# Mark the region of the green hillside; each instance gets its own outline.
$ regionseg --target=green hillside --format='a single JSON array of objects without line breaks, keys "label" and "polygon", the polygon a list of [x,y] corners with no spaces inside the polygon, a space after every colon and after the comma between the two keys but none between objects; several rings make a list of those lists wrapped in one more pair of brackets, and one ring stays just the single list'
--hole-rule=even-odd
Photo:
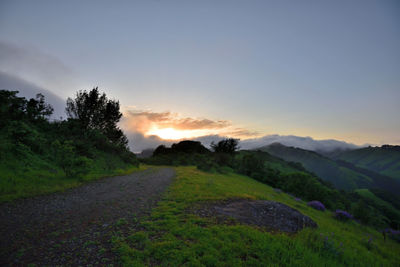
[{"label": "green hillside", "polygon": [[357,166],[371,170],[400,180],[400,146],[393,146],[385,145],[381,147],[370,147],[353,150],[346,151],[341,153],[334,158],[339,159],[352,163]]},{"label": "green hillside", "polygon": [[[388,239],[384,242],[382,234],[368,227],[359,224],[354,221],[343,222],[334,219],[332,211],[320,211],[310,208],[305,202],[296,200],[289,195],[277,191],[248,177],[232,173],[220,174],[202,172],[193,167],[176,167],[177,175],[174,183],[168,192],[146,221],[139,226],[141,230],[132,232],[130,236],[126,238],[115,236],[112,242],[124,266],[300,266],[396,266],[400,261],[400,244]],[[308,216],[318,224],[318,229],[306,228],[296,234],[289,235],[277,232],[271,233],[262,228],[238,223],[231,221],[220,223],[212,217],[200,217],[191,211],[195,207],[217,201],[242,198],[278,201],[296,209]]]},{"label": "green hillside", "polygon": [[381,206],[390,207],[390,208],[394,208],[391,204],[381,199],[374,194],[374,193],[367,189],[356,189],[355,192],[367,199],[371,200],[372,201]]},{"label": "green hillside", "polygon": [[291,162],[299,162],[308,170],[314,173],[323,179],[332,183],[335,187],[346,190],[353,190],[362,187],[367,187],[372,183],[372,179],[364,175],[340,166],[334,161],[315,152],[302,149],[284,146],[278,143],[276,143],[260,148],[259,150],[267,152],[275,156]]}]

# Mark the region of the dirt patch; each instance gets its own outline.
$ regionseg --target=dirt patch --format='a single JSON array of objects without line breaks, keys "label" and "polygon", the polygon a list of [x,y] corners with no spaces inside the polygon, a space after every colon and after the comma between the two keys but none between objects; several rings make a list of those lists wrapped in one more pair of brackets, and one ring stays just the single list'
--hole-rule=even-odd
[{"label": "dirt patch", "polygon": [[25,266],[31,262],[39,266],[71,266],[90,265],[97,266],[113,264],[118,265],[117,259],[111,250],[112,246],[110,241],[113,236],[123,236],[135,230],[143,216],[148,215],[151,209],[157,202],[161,194],[171,182],[175,174],[174,170],[170,168],[155,168],[129,175],[103,179],[65,192],[16,201],[0,205],[0,266]]},{"label": "dirt patch", "polygon": [[194,213],[202,217],[215,217],[220,222],[225,222],[230,219],[233,219],[241,223],[263,227],[269,231],[276,231],[290,233],[295,233],[306,227],[310,227],[315,228],[319,226],[311,219],[298,211],[284,204],[278,202],[262,200],[249,200],[237,199],[235,200],[229,200],[221,202],[202,205],[193,210]]}]

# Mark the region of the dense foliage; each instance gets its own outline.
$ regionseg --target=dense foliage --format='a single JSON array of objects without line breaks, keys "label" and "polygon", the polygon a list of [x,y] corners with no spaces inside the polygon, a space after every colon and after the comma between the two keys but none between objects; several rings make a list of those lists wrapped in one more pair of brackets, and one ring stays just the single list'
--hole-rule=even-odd
[{"label": "dense foliage", "polygon": [[[125,142],[116,140],[109,129],[119,130],[115,125],[119,112],[119,107],[113,106],[115,118],[107,122],[103,128],[88,126],[86,119],[82,119],[80,116],[61,121],[48,121],[53,110],[51,106],[45,103],[44,96],[39,93],[35,99],[27,99],[17,96],[17,91],[0,90],[0,158],[1,182],[0,186],[1,199],[11,199],[20,195],[41,193],[53,190],[48,183],[67,184],[61,179],[81,180],[88,176],[93,177],[108,174],[117,169],[122,169],[139,164],[134,154],[130,152]],[[105,108],[100,113],[108,113],[110,108]],[[106,119],[106,114],[95,115]],[[121,131],[120,140],[126,139]],[[97,92],[97,88],[88,93],[90,96],[92,91]]]}]

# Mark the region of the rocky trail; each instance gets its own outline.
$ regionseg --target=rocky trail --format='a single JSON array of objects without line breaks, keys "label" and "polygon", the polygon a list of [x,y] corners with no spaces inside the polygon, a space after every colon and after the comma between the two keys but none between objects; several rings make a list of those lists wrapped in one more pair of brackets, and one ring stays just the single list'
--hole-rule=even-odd
[{"label": "rocky trail", "polygon": [[172,181],[175,174],[173,168],[153,168],[128,175],[102,179],[64,192],[6,203],[0,205],[0,232],[1,236],[0,247],[0,266],[25,266],[32,263],[38,266],[54,266],[58,265],[69,266],[84,266],[119,265],[112,250],[111,237],[126,235],[138,225],[142,217],[148,215],[152,207],[154,207],[161,195]]}]

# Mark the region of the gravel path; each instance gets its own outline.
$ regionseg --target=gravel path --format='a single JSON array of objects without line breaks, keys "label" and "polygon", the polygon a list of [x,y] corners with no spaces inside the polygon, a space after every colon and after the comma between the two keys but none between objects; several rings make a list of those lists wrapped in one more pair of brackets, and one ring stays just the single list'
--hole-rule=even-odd
[{"label": "gravel path", "polygon": [[156,204],[162,193],[172,181],[175,174],[174,170],[170,168],[155,168],[129,175],[103,179],[65,192],[16,201],[0,205],[0,266],[25,266],[31,262],[39,266],[79,266],[118,265],[115,255],[111,250],[112,246],[110,241],[113,236],[123,236],[135,229],[142,217],[149,214],[150,209]]}]

